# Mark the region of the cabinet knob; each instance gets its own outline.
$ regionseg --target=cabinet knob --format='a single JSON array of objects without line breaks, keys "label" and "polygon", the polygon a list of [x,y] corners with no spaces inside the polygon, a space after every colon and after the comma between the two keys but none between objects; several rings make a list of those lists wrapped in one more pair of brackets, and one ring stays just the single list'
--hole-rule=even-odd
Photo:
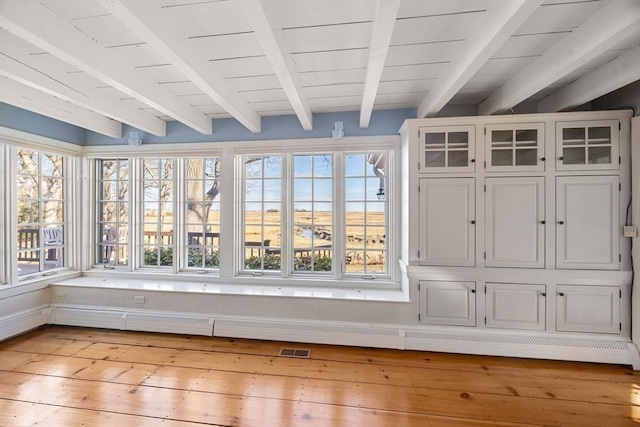
[{"label": "cabinet knob", "polygon": [[558,295],[562,297],[565,295],[563,292],[559,292]]},{"label": "cabinet knob", "polygon": [[475,289],[471,289],[471,293],[474,293],[475,295],[476,291]]},{"label": "cabinet knob", "polygon": [[546,162],[546,157],[542,157],[540,160],[544,162],[545,160]]},{"label": "cabinet knob", "polygon": [[564,225],[564,221],[558,221],[559,226],[560,225]]},{"label": "cabinet knob", "polygon": [[476,223],[476,222],[477,221],[473,220],[469,222],[473,225],[477,224]]},{"label": "cabinet knob", "polygon": [[547,296],[546,292],[541,292],[541,296],[546,297]]},{"label": "cabinet knob", "polygon": [[562,160],[564,160],[564,158],[565,157],[561,156],[557,159]]},{"label": "cabinet knob", "polygon": [[539,222],[541,223],[540,224],[544,225],[547,223],[545,222],[547,221],[543,220]]},{"label": "cabinet knob", "polygon": [[475,163],[477,161],[475,159],[471,159],[470,161],[471,163]]}]

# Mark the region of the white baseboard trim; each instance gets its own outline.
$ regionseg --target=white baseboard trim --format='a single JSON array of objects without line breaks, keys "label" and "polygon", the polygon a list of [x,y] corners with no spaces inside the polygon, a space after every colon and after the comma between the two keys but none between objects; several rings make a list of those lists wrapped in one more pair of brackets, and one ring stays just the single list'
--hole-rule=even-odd
[{"label": "white baseboard trim", "polygon": [[495,332],[452,329],[423,328],[406,326],[301,321],[265,318],[234,318],[151,311],[128,311],[101,307],[42,307],[0,318],[0,341],[48,323],[52,324],[153,332],[311,343],[415,350],[484,355],[591,362],[630,365],[636,370],[640,370],[640,353],[638,347],[628,339],[606,336],[575,336],[503,331]]},{"label": "white baseboard trim", "polygon": [[19,335],[46,324],[49,323],[51,310],[47,305],[0,317],[0,341]]}]

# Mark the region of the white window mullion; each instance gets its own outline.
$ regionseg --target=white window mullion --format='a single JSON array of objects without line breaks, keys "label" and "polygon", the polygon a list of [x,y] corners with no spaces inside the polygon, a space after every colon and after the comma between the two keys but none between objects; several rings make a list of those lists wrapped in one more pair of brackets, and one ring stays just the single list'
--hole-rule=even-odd
[{"label": "white window mullion", "polygon": [[[238,259],[242,258],[237,250],[234,252],[234,242],[238,241],[242,228],[235,225],[241,224],[242,213],[240,209],[235,208],[243,205],[242,180],[240,177],[242,174],[242,162],[235,157],[232,149],[223,149],[220,153],[220,197],[221,201],[220,210],[220,235],[219,246],[220,260],[219,271],[220,277],[234,277],[238,270]],[[241,248],[240,243],[236,247]]]},{"label": "white window mullion", "polygon": [[134,271],[140,268],[142,264],[143,254],[144,249],[142,237],[143,233],[143,191],[143,168],[142,166],[143,158],[129,158],[129,216],[128,220],[129,236],[128,246],[129,254],[129,267],[130,271]]},{"label": "white window mullion", "polygon": [[345,192],[344,179],[345,175],[344,170],[344,153],[341,152],[334,155],[334,169],[333,192],[333,205],[334,209],[333,224],[333,260],[334,278],[341,279],[344,275],[346,270],[345,259],[345,238],[346,234],[345,229]]},{"label": "white window mullion", "polygon": [[293,269],[293,247],[294,247],[292,227],[293,221],[293,198],[292,194],[293,188],[292,182],[293,168],[292,153],[282,154],[282,169],[281,192],[282,196],[281,205],[281,269],[283,277],[289,277]]}]

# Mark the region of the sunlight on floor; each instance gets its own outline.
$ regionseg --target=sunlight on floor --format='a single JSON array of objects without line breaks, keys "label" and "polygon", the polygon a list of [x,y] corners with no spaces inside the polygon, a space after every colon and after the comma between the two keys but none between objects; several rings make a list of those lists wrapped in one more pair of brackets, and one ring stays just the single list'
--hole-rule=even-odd
[{"label": "sunlight on floor", "polygon": [[630,397],[631,407],[631,418],[635,423],[640,423],[640,385],[636,384],[632,384],[631,389]]}]

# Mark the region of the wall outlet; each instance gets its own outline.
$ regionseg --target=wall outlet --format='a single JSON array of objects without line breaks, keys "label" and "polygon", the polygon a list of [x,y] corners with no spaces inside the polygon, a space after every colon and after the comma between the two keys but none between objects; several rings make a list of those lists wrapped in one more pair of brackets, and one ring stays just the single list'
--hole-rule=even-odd
[{"label": "wall outlet", "polygon": [[624,233],[624,237],[636,237],[638,236],[637,231],[637,226],[624,226],[623,233]]},{"label": "wall outlet", "polygon": [[144,304],[145,302],[145,297],[143,296],[134,296],[134,303],[137,304]]}]

